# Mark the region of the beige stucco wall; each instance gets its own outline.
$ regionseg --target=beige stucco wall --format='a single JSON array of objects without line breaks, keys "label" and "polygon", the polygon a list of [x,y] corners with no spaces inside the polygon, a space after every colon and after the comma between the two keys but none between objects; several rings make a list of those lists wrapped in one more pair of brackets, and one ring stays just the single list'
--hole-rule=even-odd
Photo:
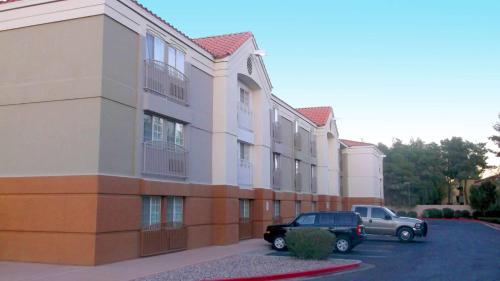
[{"label": "beige stucco wall", "polygon": [[0,131],[3,135],[0,139],[0,154],[3,158],[0,162],[0,176],[7,176],[61,174],[84,174],[97,172],[99,163],[99,135],[101,100],[102,54],[103,16],[97,16],[0,32],[0,61],[0,65],[8,67],[0,77]]},{"label": "beige stucco wall", "polygon": [[344,195],[348,197],[365,197],[384,198],[383,191],[383,155],[375,147],[369,146],[364,147],[350,147],[342,149],[342,162],[343,168],[342,168],[344,184]]}]

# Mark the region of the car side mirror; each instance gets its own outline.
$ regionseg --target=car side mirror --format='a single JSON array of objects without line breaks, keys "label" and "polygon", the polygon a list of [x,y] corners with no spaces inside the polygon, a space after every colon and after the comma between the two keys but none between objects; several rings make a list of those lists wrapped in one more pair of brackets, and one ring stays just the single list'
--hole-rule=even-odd
[{"label": "car side mirror", "polygon": [[390,220],[393,218],[389,215],[385,215],[385,220]]}]

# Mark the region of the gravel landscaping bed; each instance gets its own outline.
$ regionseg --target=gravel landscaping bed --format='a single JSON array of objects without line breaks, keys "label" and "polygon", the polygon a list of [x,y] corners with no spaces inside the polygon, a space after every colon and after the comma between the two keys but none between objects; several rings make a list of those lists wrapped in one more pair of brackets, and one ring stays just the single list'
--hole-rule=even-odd
[{"label": "gravel landscaping bed", "polygon": [[176,270],[164,272],[132,280],[135,281],[177,281],[181,280],[186,281],[204,280],[237,277],[245,277],[276,274],[301,271],[318,269],[340,264],[352,263],[352,260],[331,259],[319,261],[309,260],[302,260],[287,256],[273,256],[251,255],[234,255],[229,257],[184,267]]}]

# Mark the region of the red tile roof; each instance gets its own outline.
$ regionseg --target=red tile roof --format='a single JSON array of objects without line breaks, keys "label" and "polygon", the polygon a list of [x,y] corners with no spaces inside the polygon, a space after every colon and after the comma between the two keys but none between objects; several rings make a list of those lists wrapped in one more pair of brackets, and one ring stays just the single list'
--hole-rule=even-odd
[{"label": "red tile roof", "polygon": [[242,33],[237,33],[221,35],[199,38],[192,39],[201,47],[209,52],[217,59],[223,58],[227,56],[231,55],[244,43],[249,39],[253,37],[253,34],[250,32],[240,32]]},{"label": "red tile roof", "polygon": [[340,139],[341,142],[345,144],[345,145],[349,147],[362,146],[375,146],[374,144],[362,142],[355,141],[343,139]]},{"label": "red tile roof", "polygon": [[306,117],[318,126],[324,126],[328,120],[329,117],[332,112],[332,108],[328,106],[323,106],[325,107],[318,107],[298,108],[296,109],[297,111]]}]

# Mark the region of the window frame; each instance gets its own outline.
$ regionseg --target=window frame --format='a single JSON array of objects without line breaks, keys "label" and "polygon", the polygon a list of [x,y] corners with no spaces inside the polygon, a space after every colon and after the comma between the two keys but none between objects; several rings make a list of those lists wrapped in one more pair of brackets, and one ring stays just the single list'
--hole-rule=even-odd
[{"label": "window frame", "polygon": [[[186,125],[169,118],[164,117],[160,115],[151,113],[149,112],[145,112],[143,122],[143,142],[152,141],[162,141],[180,147],[185,148],[185,139]],[[145,134],[151,132],[151,137]],[[147,128],[147,126],[151,126],[151,128]],[[172,133],[174,135],[169,135]]]}]

